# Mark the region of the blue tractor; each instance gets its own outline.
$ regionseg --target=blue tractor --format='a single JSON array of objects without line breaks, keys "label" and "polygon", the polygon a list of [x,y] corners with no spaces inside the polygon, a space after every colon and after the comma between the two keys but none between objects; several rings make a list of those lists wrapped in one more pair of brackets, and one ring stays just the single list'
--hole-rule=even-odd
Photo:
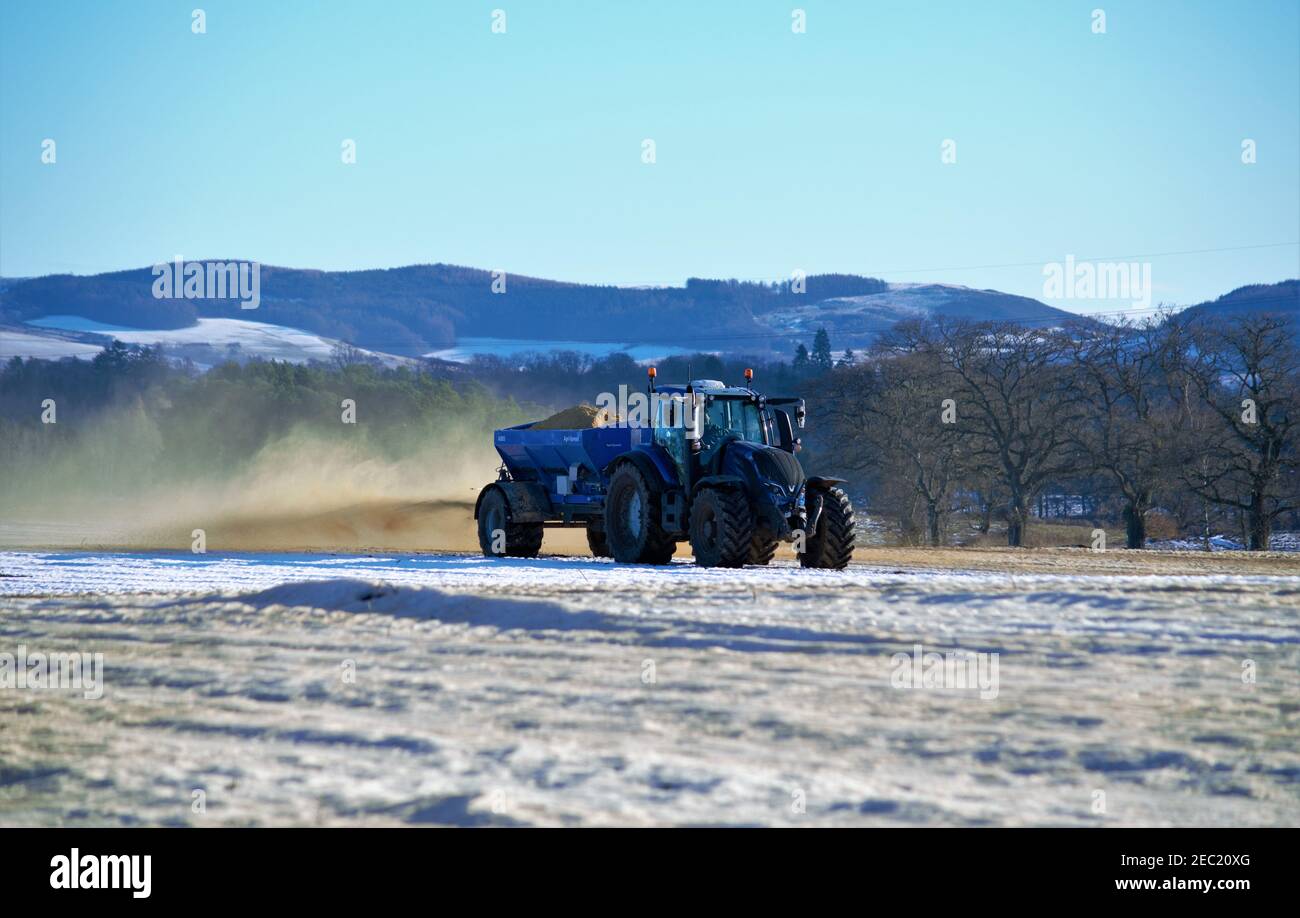
[{"label": "blue tractor", "polygon": [[683,386],[656,387],[653,367],[647,394],[636,393],[615,423],[584,429],[535,429],[532,423],[495,431],[494,444],[503,461],[498,479],[481,490],[475,508],[480,547],[489,556],[536,557],[546,527],[585,527],[592,554],[624,563],[667,564],[680,541],[690,541],[696,563],[709,568],[769,564],[781,541],[792,542],[803,567],[844,569],[852,556],[855,541],[853,508],[838,478],[806,477],[796,454],[801,446],[795,430],[804,427],[805,411],[802,398],[768,398],[750,388],[753,373],[747,369],[745,387],[729,387],[716,380],[695,380]]}]

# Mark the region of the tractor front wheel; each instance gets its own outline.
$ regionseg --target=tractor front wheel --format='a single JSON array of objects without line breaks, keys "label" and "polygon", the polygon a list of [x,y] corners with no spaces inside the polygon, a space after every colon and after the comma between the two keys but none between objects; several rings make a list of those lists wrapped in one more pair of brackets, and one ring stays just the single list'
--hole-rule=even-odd
[{"label": "tractor front wheel", "polygon": [[706,488],[699,491],[692,502],[689,530],[690,541],[697,565],[704,567],[720,567],[735,568],[742,567],[749,558],[754,530],[754,520],[744,495],[737,492],[711,488]]},{"label": "tractor front wheel", "polygon": [[830,487],[821,493],[822,509],[817,521],[816,531],[806,535],[805,551],[799,555],[802,567],[843,570],[851,559],[855,545],[854,516],[852,505],[844,491],[837,487]]}]

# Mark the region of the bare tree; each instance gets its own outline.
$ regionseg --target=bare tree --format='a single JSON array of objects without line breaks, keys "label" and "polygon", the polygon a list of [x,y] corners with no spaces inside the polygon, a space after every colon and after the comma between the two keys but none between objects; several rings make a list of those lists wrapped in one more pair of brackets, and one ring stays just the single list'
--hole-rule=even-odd
[{"label": "bare tree", "polygon": [[1027,329],[1011,323],[977,323],[940,319],[927,325],[911,324],[898,328],[892,343],[932,356],[940,368],[939,385],[956,406],[956,428],[970,446],[965,454],[972,469],[984,467],[995,472],[1006,497],[1009,546],[1023,546],[1033,500],[1049,481],[1073,472],[1071,429],[1080,416],[1079,391],[1072,381],[1067,336],[1058,332]]},{"label": "bare tree", "polygon": [[1160,316],[1138,324],[1079,323],[1067,329],[1075,375],[1085,409],[1079,425],[1071,430],[1074,445],[1095,471],[1103,473],[1113,485],[1122,501],[1128,549],[1141,549],[1145,546],[1147,517],[1161,488],[1167,485],[1171,476],[1178,419],[1177,402],[1179,337],[1177,325]]},{"label": "bare tree", "polygon": [[825,400],[831,433],[839,442],[851,441],[858,445],[844,457],[859,468],[870,468],[877,483],[877,502],[898,518],[905,540],[941,545],[955,487],[962,474],[962,441],[955,424],[943,423],[941,368],[932,355],[914,351],[897,353],[885,349],[866,364],[839,368],[827,379],[834,392]]},{"label": "bare tree", "polygon": [[1183,439],[1183,483],[1210,503],[1236,510],[1242,517],[1249,550],[1267,550],[1275,517],[1300,507],[1298,488],[1297,430],[1300,425],[1300,351],[1297,347],[1295,320],[1277,314],[1253,314],[1240,317],[1199,319],[1191,325],[1192,346],[1186,355],[1187,397],[1183,407],[1194,435]]},{"label": "bare tree", "polygon": [[835,448],[837,463],[869,478],[875,504],[897,518],[906,539],[941,544],[949,516],[960,509],[981,516],[985,533],[996,508],[1008,519],[1008,545],[1024,545],[1033,504],[1055,486],[1075,489],[1061,506],[1079,506],[1084,516],[1123,516],[1129,548],[1144,547],[1149,513],[1158,506],[1173,512],[1183,531],[1198,531],[1207,544],[1222,525],[1238,526],[1251,549],[1266,549],[1275,519],[1300,511],[1300,465],[1296,442],[1300,421],[1300,355],[1291,319],[1257,313],[1225,322],[1165,315],[1147,322],[1111,325],[1083,322],[1047,332],[1009,324],[927,319],[898,323],[862,363],[838,367],[824,378],[823,426]]}]

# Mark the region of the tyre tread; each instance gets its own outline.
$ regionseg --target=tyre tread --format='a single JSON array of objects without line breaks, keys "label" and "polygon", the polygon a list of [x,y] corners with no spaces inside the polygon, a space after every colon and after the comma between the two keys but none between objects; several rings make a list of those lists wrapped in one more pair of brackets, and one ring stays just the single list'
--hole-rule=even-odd
[{"label": "tyre tread", "polygon": [[823,506],[816,533],[807,539],[807,551],[799,556],[801,565],[808,568],[843,570],[851,560],[855,546],[854,511],[847,494],[841,488],[833,487],[824,491]]}]

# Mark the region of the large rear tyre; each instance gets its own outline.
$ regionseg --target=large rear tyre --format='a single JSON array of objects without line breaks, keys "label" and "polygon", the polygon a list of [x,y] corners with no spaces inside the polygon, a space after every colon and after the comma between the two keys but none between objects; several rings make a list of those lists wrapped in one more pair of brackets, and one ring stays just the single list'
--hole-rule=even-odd
[{"label": "large rear tyre", "polygon": [[640,470],[629,461],[618,467],[612,475],[606,499],[604,527],[605,539],[611,556],[620,563],[668,564],[673,555],[676,541],[662,528],[660,521],[660,489],[648,482]]},{"label": "large rear tyre", "polygon": [[807,535],[805,553],[799,555],[802,567],[843,570],[852,558],[855,543],[853,506],[843,490],[832,486],[822,493],[822,510],[817,522],[816,531]]},{"label": "large rear tyre", "polygon": [[479,508],[478,525],[478,537],[481,550],[488,557],[537,557],[542,544],[544,527],[541,523],[511,523],[507,501],[500,489],[493,487],[483,498]]},{"label": "large rear tyre", "polygon": [[737,492],[706,488],[699,491],[692,502],[689,531],[690,541],[697,565],[704,567],[740,568],[749,558],[754,532],[754,520],[744,495]]}]

